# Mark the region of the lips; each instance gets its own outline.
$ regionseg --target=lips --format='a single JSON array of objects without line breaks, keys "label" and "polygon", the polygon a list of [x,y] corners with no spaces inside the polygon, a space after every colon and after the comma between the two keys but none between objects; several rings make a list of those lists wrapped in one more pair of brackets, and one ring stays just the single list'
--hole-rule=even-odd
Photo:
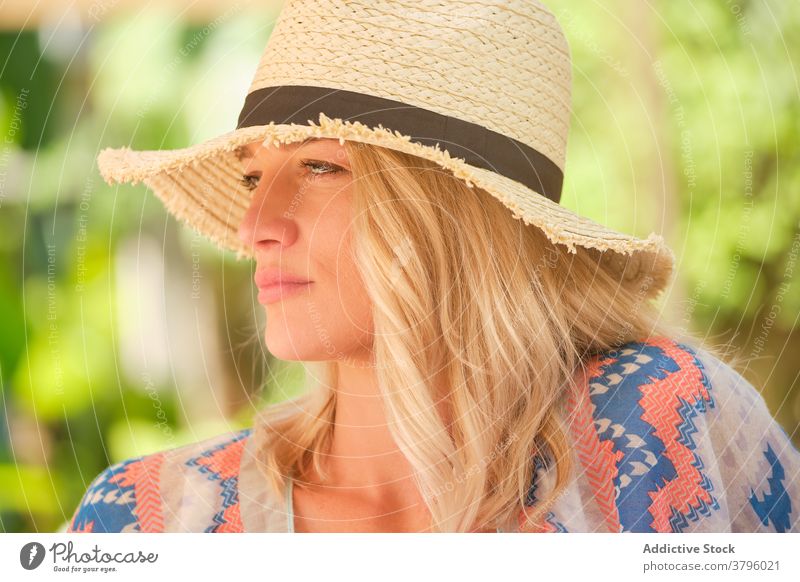
[{"label": "lips", "polygon": [[256,284],[259,289],[258,300],[262,303],[272,303],[289,297],[298,293],[298,292],[308,288],[313,282],[306,279],[278,269],[272,268],[257,271],[254,278]]},{"label": "lips", "polygon": [[276,268],[268,268],[257,271],[254,278],[256,285],[260,288],[276,285],[310,283],[308,279],[286,272]]}]

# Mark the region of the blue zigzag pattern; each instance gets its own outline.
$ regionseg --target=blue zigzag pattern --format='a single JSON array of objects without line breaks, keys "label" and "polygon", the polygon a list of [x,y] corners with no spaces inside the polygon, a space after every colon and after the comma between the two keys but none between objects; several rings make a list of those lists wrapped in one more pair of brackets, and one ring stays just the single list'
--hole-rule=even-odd
[{"label": "blue zigzag pattern", "polygon": [[192,458],[186,461],[186,465],[196,468],[202,473],[207,475],[210,480],[219,480],[221,489],[220,495],[223,501],[219,510],[213,517],[213,524],[208,526],[204,531],[207,533],[216,533],[219,527],[225,524],[224,513],[225,509],[238,502],[238,474],[226,479],[221,479],[220,475],[207,466],[199,464],[200,459],[212,457],[214,453],[227,447],[249,436],[253,429],[248,427],[238,432],[234,437],[207,450],[202,452],[200,456]]},{"label": "blue zigzag pattern", "polygon": [[[594,414],[600,441],[612,441],[613,450],[624,453],[614,483],[617,493],[617,503],[622,531],[641,532],[653,532],[649,508],[652,502],[650,494],[662,488],[665,483],[678,477],[673,461],[665,453],[664,443],[655,434],[655,427],[643,420],[644,410],[641,404],[642,394],[641,387],[680,371],[679,365],[659,347],[645,342],[630,342],[619,348],[606,352],[606,356],[614,360],[604,365],[602,376],[592,379],[592,384],[601,386],[591,390],[590,399],[595,408]],[[706,403],[701,399],[695,406],[683,401],[680,412],[684,420],[679,428],[681,442],[691,449],[696,448],[692,436],[697,430],[692,419],[698,411],[706,412]],[[720,506],[715,499],[710,507],[694,509],[683,520],[696,520],[699,514],[706,514]],[[688,346],[676,343],[677,347],[692,355],[694,365],[703,370],[702,364]],[[673,512],[672,523],[673,530],[682,528],[682,519]],[[635,467],[640,464],[647,466],[647,470],[636,476]],[[624,475],[631,480],[623,490],[619,486]],[[630,437],[643,441],[641,446],[630,446]],[[703,469],[702,460],[695,454],[694,466]],[[711,481],[703,474],[703,484],[711,490]],[[711,388],[708,379],[703,372],[702,380],[706,388]],[[616,384],[611,384],[615,374],[623,378]],[[636,361],[643,355],[649,357],[649,361]],[[626,367],[638,366],[633,372],[626,372]]]},{"label": "blue zigzag pattern", "polygon": [[533,459],[534,464],[534,468],[530,486],[526,495],[525,505],[532,506],[536,503],[536,498],[535,494],[538,487],[538,477],[541,471],[545,470],[547,467],[547,462],[539,455],[535,455]]},{"label": "blue zigzag pattern", "polygon": [[[538,479],[543,471],[547,470],[551,463],[551,459],[545,456],[539,455],[535,455],[533,459],[534,465],[534,469],[529,490],[526,495],[525,502],[525,506],[533,506],[536,502],[536,497],[535,493],[538,488]],[[556,533],[565,533],[569,530],[556,518],[555,514],[551,511],[546,514],[545,521],[554,527]]]},{"label": "blue zigzag pattern", "polygon": [[[693,405],[679,397],[680,406],[678,411],[685,420],[677,427],[679,434],[677,441],[692,450],[696,447],[692,435],[698,432],[694,420],[699,411],[706,412],[706,401],[701,398]],[[711,505],[697,497],[694,501],[700,505],[696,508],[690,504],[688,514],[684,515],[672,507],[669,521],[672,531],[677,533],[683,531],[690,521],[696,521],[701,517],[708,517],[713,510],[719,510],[720,506],[717,498],[711,494]],[[705,467],[702,459],[693,451],[693,461],[691,465],[696,468],[701,476],[701,486],[711,493],[714,489],[712,482],[704,472]],[[713,398],[710,402],[710,408],[714,407]]]},{"label": "blue zigzag pattern", "polygon": [[548,512],[546,519],[547,522],[552,525],[555,529],[554,533],[568,533],[568,531],[564,525],[556,519],[556,515],[552,512]]}]

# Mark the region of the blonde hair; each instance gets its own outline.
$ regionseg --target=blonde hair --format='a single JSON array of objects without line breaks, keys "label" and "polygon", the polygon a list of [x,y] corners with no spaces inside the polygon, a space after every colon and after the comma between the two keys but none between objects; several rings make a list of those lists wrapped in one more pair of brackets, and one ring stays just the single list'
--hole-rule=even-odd
[{"label": "blonde hair", "polygon": [[[417,482],[431,512],[433,531],[462,532],[486,528],[516,529],[519,512],[525,510],[528,521],[521,529],[534,528],[566,487],[572,474],[571,446],[560,408],[588,355],[659,334],[699,346],[701,341],[686,331],[661,320],[657,306],[641,292],[632,292],[598,263],[600,254],[584,247],[572,255],[554,246],[538,228],[524,224],[496,199],[478,187],[470,188],[431,161],[381,147],[346,142],[354,181],[354,253],[374,308],[374,364],[392,435],[416,472]],[[271,489],[282,499],[285,475],[292,475],[298,488],[309,471],[325,477],[324,458],[332,439],[336,402],[335,361],[307,366],[307,378],[316,378],[301,397],[262,409],[255,429],[264,431],[260,458]],[[537,453],[545,453],[553,463],[555,479],[549,495],[525,507]]]}]

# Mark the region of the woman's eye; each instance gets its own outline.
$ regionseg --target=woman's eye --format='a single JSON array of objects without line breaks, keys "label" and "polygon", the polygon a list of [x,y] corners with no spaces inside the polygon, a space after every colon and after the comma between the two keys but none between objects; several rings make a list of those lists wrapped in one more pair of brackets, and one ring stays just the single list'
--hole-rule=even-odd
[{"label": "woman's eye", "polygon": [[[345,169],[337,165],[322,161],[305,159],[299,160],[299,166],[302,170],[307,168],[314,177],[318,176],[338,174],[346,171]],[[254,190],[258,185],[260,176],[252,175],[243,175],[240,179],[240,183],[248,190]]]},{"label": "woman's eye", "polygon": [[299,163],[300,168],[308,168],[312,175],[316,176],[325,175],[330,175],[339,173],[345,171],[342,167],[327,162],[315,160],[302,159]]},{"label": "woman's eye", "polygon": [[259,177],[255,175],[243,175],[240,181],[246,189],[250,190],[254,190],[257,186]]}]

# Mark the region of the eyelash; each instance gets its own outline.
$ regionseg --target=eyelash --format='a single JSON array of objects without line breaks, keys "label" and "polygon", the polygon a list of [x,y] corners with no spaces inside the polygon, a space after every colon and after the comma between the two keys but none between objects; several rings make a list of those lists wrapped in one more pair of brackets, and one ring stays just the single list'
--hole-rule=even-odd
[{"label": "eyelash", "polygon": [[[328,168],[329,171],[318,173],[312,172],[312,175],[317,176],[338,174],[344,171],[344,169],[334,164],[313,160],[303,159],[299,161],[298,167],[303,168],[310,168],[314,167],[319,168]],[[257,186],[259,176],[253,175],[244,175],[240,178],[240,182],[247,190],[254,190]]]}]

